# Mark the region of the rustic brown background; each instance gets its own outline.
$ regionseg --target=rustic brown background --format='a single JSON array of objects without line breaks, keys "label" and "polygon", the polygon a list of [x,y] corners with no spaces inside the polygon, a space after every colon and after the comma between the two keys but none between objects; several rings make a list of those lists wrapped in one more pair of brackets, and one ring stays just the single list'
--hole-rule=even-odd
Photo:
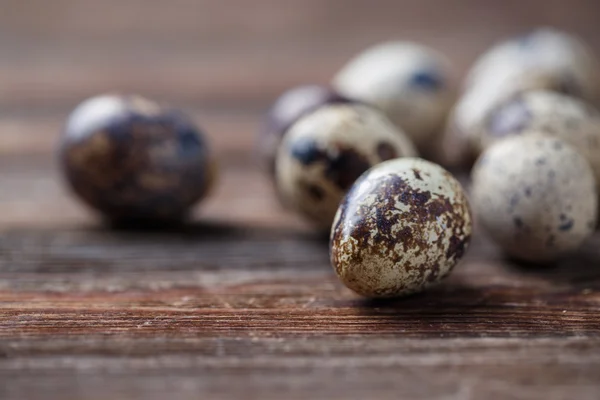
[{"label": "rustic brown background", "polygon": [[[598,399],[600,395],[600,237],[596,237],[581,253],[551,269],[528,269],[509,263],[479,234],[468,257],[446,284],[420,296],[392,302],[365,302],[339,285],[328,265],[326,244],[301,222],[279,210],[266,181],[255,166],[251,151],[262,111],[284,88],[303,82],[325,82],[346,59],[369,44],[392,38],[412,39],[437,48],[453,59],[458,78],[476,55],[499,38],[538,25],[555,25],[579,34],[600,50],[599,1],[391,0],[213,0],[131,1],[105,0],[3,0],[0,7],[0,399],[148,399],[239,398]],[[105,229],[62,188],[52,155],[65,116],[82,98],[105,91],[137,92],[185,107],[209,133],[222,165],[221,183],[213,198],[201,207],[195,223],[185,230],[169,232],[116,232]]]}]

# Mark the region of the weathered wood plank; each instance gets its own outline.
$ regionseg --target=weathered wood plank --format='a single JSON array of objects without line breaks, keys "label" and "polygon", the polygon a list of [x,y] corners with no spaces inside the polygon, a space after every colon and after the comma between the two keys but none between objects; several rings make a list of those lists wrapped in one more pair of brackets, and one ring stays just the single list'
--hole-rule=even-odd
[{"label": "weathered wood plank", "polygon": [[232,339],[204,339],[116,342],[106,338],[86,341],[27,342],[33,355],[21,348],[22,342],[13,344],[6,358],[0,361],[0,376],[4,384],[0,388],[2,398],[54,399],[73,398],[89,399],[112,398],[162,399],[172,397],[191,399],[200,397],[267,399],[290,398],[357,398],[471,399],[480,398],[500,399],[511,398],[542,399],[596,399],[600,362],[596,340],[566,339],[481,339],[407,340],[374,337],[366,341],[360,338],[271,339],[267,338]]},{"label": "weathered wood plank", "polygon": [[0,290],[0,337],[80,335],[99,334],[133,337],[252,335],[267,336],[338,334],[396,334],[406,337],[440,337],[595,336],[600,334],[600,319],[597,312],[600,302],[600,271],[592,268],[599,258],[597,244],[592,243],[579,255],[548,270],[525,269],[503,261],[485,239],[476,240],[469,256],[447,283],[422,295],[388,302],[370,302],[359,299],[337,282],[329,267],[326,242],[300,231],[269,228],[259,229],[226,226],[221,231],[213,225],[198,224],[183,231],[151,234],[86,230],[61,231],[57,229],[8,231],[0,237]]}]

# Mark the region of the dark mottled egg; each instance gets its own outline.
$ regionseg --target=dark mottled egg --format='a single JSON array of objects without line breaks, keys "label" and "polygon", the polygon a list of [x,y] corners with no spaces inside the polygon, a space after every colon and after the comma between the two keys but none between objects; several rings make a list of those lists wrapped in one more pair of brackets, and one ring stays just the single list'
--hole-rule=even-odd
[{"label": "dark mottled egg", "polygon": [[473,169],[472,200],[474,210],[480,223],[494,241],[511,257],[530,262],[548,262],[576,249],[594,232],[596,226],[598,201],[594,176],[591,167],[582,154],[561,139],[532,134],[504,139],[487,149],[479,159]]},{"label": "dark mottled egg", "polygon": [[453,99],[453,90],[450,80],[449,61],[434,50],[409,42],[388,42],[370,48],[353,58],[333,79],[333,86],[342,94],[375,106],[382,110],[395,125],[404,130],[421,152],[427,151],[436,133],[442,126]]},{"label": "dark mottled egg", "polygon": [[600,184],[600,113],[588,104],[576,98],[549,91],[531,91],[509,99],[495,107],[486,117],[479,135],[480,141],[479,149],[482,151],[500,140],[511,136],[535,133],[562,139],[573,146],[584,155],[592,167],[597,180]]},{"label": "dark mottled egg", "polygon": [[332,264],[338,276],[345,285],[357,293],[369,297],[395,297],[418,292],[440,281],[447,276],[463,256],[469,245],[472,229],[472,221],[467,197],[458,181],[447,171],[436,164],[417,158],[402,158],[381,163],[362,175],[352,187],[338,209],[331,232],[330,252]]},{"label": "dark mottled egg", "polygon": [[75,193],[86,203],[110,219],[116,221],[167,221],[178,220],[185,216],[191,206],[206,194],[213,180],[214,168],[204,136],[188,117],[177,111],[163,107],[154,102],[138,96],[105,95],[89,99],[80,104],[69,117],[61,143],[60,158],[64,175]]},{"label": "dark mottled egg", "polygon": [[386,160],[398,157],[415,155],[415,149],[404,133],[399,130],[379,111],[369,106],[357,104],[333,104],[321,108],[301,118],[287,131],[278,153],[276,163],[276,178],[278,191],[282,200],[290,208],[306,218],[320,228],[329,229],[340,201],[348,189],[361,174],[372,166]]},{"label": "dark mottled egg", "polygon": [[275,159],[278,147],[287,129],[297,120],[302,116],[307,114],[326,104],[345,103],[353,103],[353,100],[339,94],[329,87],[318,85],[302,85],[289,90],[282,94],[275,102],[267,113],[265,123],[260,133],[259,144],[259,153],[266,169],[271,175],[274,175],[275,169]]}]

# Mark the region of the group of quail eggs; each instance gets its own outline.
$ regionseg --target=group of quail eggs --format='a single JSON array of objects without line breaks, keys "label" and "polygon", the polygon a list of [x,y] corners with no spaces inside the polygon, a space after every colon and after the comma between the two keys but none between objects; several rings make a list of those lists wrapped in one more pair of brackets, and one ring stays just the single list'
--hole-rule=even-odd
[{"label": "group of quail eggs", "polygon": [[[371,47],[348,62],[335,76],[329,86],[310,85],[293,88],[279,97],[268,113],[258,143],[264,166],[284,207],[304,217],[319,231],[330,231],[330,260],[341,281],[356,293],[369,297],[394,297],[418,292],[444,279],[465,254],[472,236],[473,214],[492,239],[509,257],[526,262],[551,262],[579,248],[596,230],[598,207],[597,185],[600,180],[600,115],[593,106],[600,104],[600,70],[590,49],[576,37],[551,29],[539,29],[493,46],[474,65],[458,92],[453,84],[450,61],[432,49],[409,42],[390,42]],[[184,219],[193,205],[206,195],[215,180],[215,163],[201,129],[179,111],[138,96],[106,95],[85,100],[69,117],[61,143],[60,158],[64,176],[77,196],[112,222],[172,223]],[[456,178],[437,163],[450,167],[473,167],[470,199]]]},{"label": "group of quail eggs", "polygon": [[[432,49],[409,42],[389,42],[367,49],[348,62],[334,77],[329,86],[311,85],[294,88],[283,94],[269,110],[260,140],[264,166],[274,183],[275,191],[284,207],[304,217],[319,230],[330,231],[330,257],[333,268],[342,282],[356,293],[369,297],[395,297],[418,292],[446,277],[468,249],[473,227],[473,216],[502,251],[510,258],[527,263],[551,263],[576,250],[597,230],[598,206],[597,186],[600,181],[600,114],[594,107],[600,103],[600,71],[593,53],[581,40],[569,34],[548,28],[540,28],[495,45],[477,60],[458,91],[452,81],[449,60]],[[472,168],[469,196],[452,174],[439,165]]]}]

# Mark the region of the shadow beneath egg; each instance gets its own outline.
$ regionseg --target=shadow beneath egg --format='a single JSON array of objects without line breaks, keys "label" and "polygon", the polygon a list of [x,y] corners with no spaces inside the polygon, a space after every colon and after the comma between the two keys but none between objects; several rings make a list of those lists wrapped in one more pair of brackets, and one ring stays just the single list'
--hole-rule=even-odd
[{"label": "shadow beneath egg", "polygon": [[131,221],[116,223],[109,221],[103,223],[77,227],[76,230],[118,239],[134,239],[139,242],[147,239],[150,243],[158,239],[171,239],[192,243],[197,241],[198,245],[217,241],[225,244],[230,242],[232,247],[241,242],[273,242],[274,247],[283,242],[287,246],[297,243],[301,247],[307,246],[315,252],[329,255],[329,234],[323,232],[284,227],[264,226],[248,224],[240,224],[229,221],[221,220],[200,219],[166,224],[146,221]]},{"label": "shadow beneath egg", "polygon": [[407,338],[454,337],[506,335],[506,327],[498,323],[500,319],[509,319],[513,311],[507,305],[511,300],[511,294],[491,290],[485,287],[474,287],[457,283],[442,285],[421,293],[402,298],[390,299],[357,299],[351,302],[355,314],[365,325],[369,325],[368,332],[380,334],[391,334]]},{"label": "shadow beneath egg", "polygon": [[[242,280],[255,279],[252,274],[258,272],[262,274],[272,271],[276,274],[272,279],[288,279],[292,282],[302,273],[309,271],[314,274],[331,273],[327,242],[319,235],[293,228],[245,225],[216,220],[198,220],[186,224],[169,226],[137,225],[115,226],[92,223],[58,227],[54,226],[12,229],[0,235],[0,249],[16,259],[34,260],[19,264],[6,263],[0,268],[4,272],[17,268],[21,272],[68,273],[115,274],[141,271],[163,273],[169,271],[200,273],[226,271],[223,276],[213,278],[226,281],[238,271]],[[263,279],[271,280],[268,275],[258,275]],[[169,282],[169,278],[164,278],[165,284]]]},{"label": "shadow beneath egg", "polygon": [[387,311],[396,310],[411,313],[415,310],[436,310],[442,313],[460,306],[462,311],[465,311],[467,306],[478,307],[486,304],[486,300],[489,296],[489,288],[469,286],[458,283],[446,283],[429,289],[423,292],[396,298],[370,299],[365,298],[352,301],[353,305],[363,310],[369,314],[373,311]]},{"label": "shadow beneath egg", "polygon": [[101,223],[82,228],[87,231],[110,234],[116,236],[122,235],[143,237],[168,236],[175,236],[179,238],[188,238],[194,240],[212,239],[233,240],[248,238],[295,240],[312,243],[328,248],[329,242],[329,237],[328,233],[283,227],[261,226],[246,224],[240,224],[229,221],[204,219],[198,220],[186,220],[166,222],[160,222],[144,220],[114,221],[105,220]]},{"label": "shadow beneath egg", "polygon": [[144,220],[132,220],[128,221],[106,221],[101,225],[94,229],[118,234],[123,233],[129,234],[152,235],[164,235],[175,234],[181,236],[186,236],[200,239],[204,237],[217,238],[238,237],[244,234],[246,229],[240,226],[221,221],[181,221],[159,222]]},{"label": "shadow beneath egg", "polygon": [[507,287],[476,287],[457,284],[451,284],[432,289],[426,292],[399,299],[373,300],[357,300],[352,302],[354,313],[364,326],[368,326],[366,332],[404,337],[424,338],[429,337],[445,338],[486,337],[528,337],[578,335],[597,332],[599,326],[595,311],[596,303],[592,296],[587,301],[581,294],[570,291],[548,293],[540,291]]},{"label": "shadow beneath egg", "polygon": [[597,235],[593,240],[578,251],[552,263],[538,264],[512,260],[507,260],[506,265],[513,271],[528,277],[533,277],[547,281],[559,286],[567,286],[571,289],[575,290],[590,289],[600,289],[600,235]]},{"label": "shadow beneath egg", "polygon": [[[600,290],[600,236],[598,235],[578,252],[551,265],[535,265],[497,258],[493,263],[487,258],[480,260],[474,257],[467,268],[449,277],[447,281],[424,292],[401,298],[383,299],[368,299],[354,298],[345,302],[372,332],[386,333],[408,337],[522,336],[565,335],[597,332],[600,327],[596,313]],[[494,253],[485,251],[486,256]]]}]

